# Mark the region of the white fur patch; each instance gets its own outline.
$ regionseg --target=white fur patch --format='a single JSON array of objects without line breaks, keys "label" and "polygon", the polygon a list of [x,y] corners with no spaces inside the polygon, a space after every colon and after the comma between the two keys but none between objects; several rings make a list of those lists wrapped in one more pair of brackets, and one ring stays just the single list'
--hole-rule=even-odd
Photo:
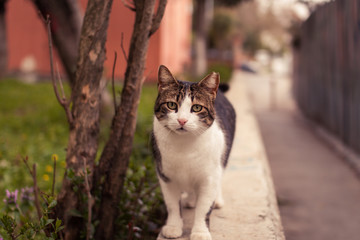
[{"label": "white fur patch", "polygon": [[[221,176],[222,169],[221,164],[221,158],[224,152],[225,146],[225,140],[224,135],[216,120],[208,129],[207,129],[197,136],[193,134],[187,134],[170,131],[160,123],[156,117],[154,117],[154,132],[157,144],[161,154],[162,162],[162,169],[165,175],[171,179],[178,180],[179,184],[183,185],[184,191],[193,188],[194,180],[197,182],[202,180],[202,178],[217,178]],[[191,124],[190,121],[184,125]]]}]

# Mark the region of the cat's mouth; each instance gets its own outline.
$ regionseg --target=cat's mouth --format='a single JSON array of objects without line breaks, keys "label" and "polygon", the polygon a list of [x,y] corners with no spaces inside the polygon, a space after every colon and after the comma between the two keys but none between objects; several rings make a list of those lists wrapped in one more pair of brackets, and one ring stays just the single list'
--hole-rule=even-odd
[{"label": "cat's mouth", "polygon": [[187,132],[187,130],[185,128],[182,127],[175,129],[180,132]]}]

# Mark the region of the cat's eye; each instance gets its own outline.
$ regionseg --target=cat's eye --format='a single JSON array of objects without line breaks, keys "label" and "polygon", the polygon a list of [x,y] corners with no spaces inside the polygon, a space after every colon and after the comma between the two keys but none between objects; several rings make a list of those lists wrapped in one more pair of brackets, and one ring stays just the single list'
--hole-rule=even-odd
[{"label": "cat's eye", "polygon": [[196,104],[192,106],[192,111],[195,112],[200,112],[201,111],[203,107],[200,105]]},{"label": "cat's eye", "polygon": [[174,102],[167,102],[167,107],[171,110],[176,110],[177,108],[177,104]]}]

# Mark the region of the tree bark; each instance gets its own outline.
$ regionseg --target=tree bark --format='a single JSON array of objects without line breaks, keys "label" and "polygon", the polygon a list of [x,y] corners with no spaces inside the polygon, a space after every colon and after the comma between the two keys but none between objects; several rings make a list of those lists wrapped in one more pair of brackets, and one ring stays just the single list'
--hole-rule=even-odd
[{"label": "tree bark", "polygon": [[[100,80],[102,76],[104,62],[106,57],[105,44],[107,37],[107,31],[110,13],[113,0],[89,0],[85,15],[84,22],[81,34],[75,78],[72,88],[72,110],[73,120],[70,129],[66,160],[67,166],[67,170],[72,169],[77,176],[81,176],[84,170],[84,160],[87,164],[87,167],[90,171],[89,177],[93,174],[94,163],[98,147],[100,101],[101,97]],[[63,220],[65,227],[65,240],[79,239],[79,233],[85,227],[83,218],[72,216],[70,209],[82,210],[86,209],[86,205],[73,189],[73,183],[65,176],[63,182],[62,188],[58,198],[58,203],[56,211],[57,217]],[[88,182],[91,188],[92,181]],[[84,192],[84,188],[78,191]]]},{"label": "tree bark", "polygon": [[96,212],[99,223],[95,236],[96,239],[113,239],[114,233],[114,225],[116,218],[119,214],[118,207],[122,191],[125,176],[132,149],[132,143],[136,125],[137,109],[140,97],[141,88],[143,83],[143,75],[145,67],[146,55],[148,47],[149,38],[158,28],[164,12],[167,0],[160,0],[156,14],[154,16],[154,7],[157,0],[134,0],[134,4],[136,9],[136,15],[133,33],[131,40],[128,61],[125,75],[124,86],[121,96],[121,102],[116,111],[113,121],[110,137],[101,155],[100,162],[94,177],[94,190],[102,186],[101,202],[99,208]]},{"label": "tree bark", "polygon": [[81,27],[82,25],[83,15],[78,2],[73,0],[32,0],[35,6],[40,12],[45,19],[49,14],[51,22],[51,30],[54,43],[58,51],[58,54],[61,60],[71,85],[74,85],[76,78],[75,74]]},{"label": "tree bark", "polygon": [[0,0],[0,79],[6,75],[7,69],[7,62],[8,56],[7,47],[6,28],[5,14],[6,10],[6,4],[7,0]]}]

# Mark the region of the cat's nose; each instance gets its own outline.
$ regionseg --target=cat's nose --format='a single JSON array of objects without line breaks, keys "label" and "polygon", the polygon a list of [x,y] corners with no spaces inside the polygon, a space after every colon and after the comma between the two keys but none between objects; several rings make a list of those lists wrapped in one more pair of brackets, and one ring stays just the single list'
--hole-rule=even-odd
[{"label": "cat's nose", "polygon": [[179,124],[182,126],[184,126],[188,120],[186,119],[178,119]]}]

